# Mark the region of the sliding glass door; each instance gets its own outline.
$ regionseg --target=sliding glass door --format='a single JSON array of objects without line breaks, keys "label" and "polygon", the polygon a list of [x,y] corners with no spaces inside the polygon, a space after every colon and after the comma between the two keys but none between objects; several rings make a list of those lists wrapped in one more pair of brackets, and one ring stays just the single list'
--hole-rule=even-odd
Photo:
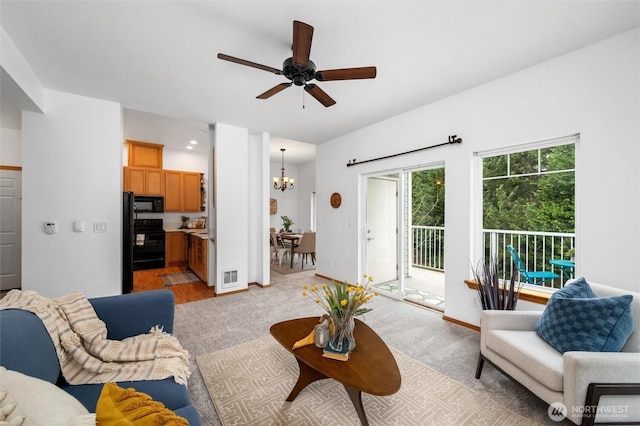
[{"label": "sliding glass door", "polygon": [[444,166],[435,165],[429,168],[414,169],[365,177],[366,219],[366,240],[364,244],[365,273],[374,277],[374,284],[377,289],[390,296],[404,299],[444,310]]}]

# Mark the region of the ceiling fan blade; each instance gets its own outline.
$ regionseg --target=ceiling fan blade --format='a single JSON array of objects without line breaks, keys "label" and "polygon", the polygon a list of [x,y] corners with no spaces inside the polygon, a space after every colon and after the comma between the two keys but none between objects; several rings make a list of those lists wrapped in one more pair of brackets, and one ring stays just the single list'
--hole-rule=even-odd
[{"label": "ceiling fan blade", "polygon": [[292,83],[282,83],[270,89],[256,97],[258,99],[267,99],[292,85]]},{"label": "ceiling fan blade", "polygon": [[310,52],[314,28],[308,24],[298,21],[293,21],[293,54],[292,59],[293,63],[307,67],[309,62]]},{"label": "ceiling fan blade", "polygon": [[238,58],[221,53],[218,53],[217,57],[222,60],[224,60],[243,65],[255,68],[274,73],[274,74],[281,75],[282,71],[278,69],[264,65],[249,61]]},{"label": "ceiling fan blade", "polygon": [[323,105],[326,107],[330,107],[337,102],[333,99],[325,92],[318,86],[314,84],[307,84],[304,89]]},{"label": "ceiling fan blade", "polygon": [[315,74],[315,78],[319,81],[350,80],[355,79],[367,79],[376,78],[377,70],[375,66],[370,67],[349,68],[341,69],[327,70],[317,71]]}]

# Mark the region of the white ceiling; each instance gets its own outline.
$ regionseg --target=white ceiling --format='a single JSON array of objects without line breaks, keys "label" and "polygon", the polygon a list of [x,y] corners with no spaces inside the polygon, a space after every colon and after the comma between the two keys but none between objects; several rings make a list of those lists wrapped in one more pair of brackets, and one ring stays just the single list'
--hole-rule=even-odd
[{"label": "white ceiling", "polygon": [[[185,150],[187,146],[191,146],[193,152],[208,153],[210,137],[209,124],[169,117],[130,109],[124,109],[124,139],[156,143],[175,149]],[[270,146],[270,157],[271,161],[281,162],[282,156],[281,148],[285,148],[285,159],[287,164],[299,164],[307,162],[315,158],[315,151],[316,145],[295,141],[280,137],[272,136]],[[191,144],[192,140],[197,141],[196,145]]]},{"label": "white ceiling", "polygon": [[[248,128],[251,133],[268,132],[281,143],[296,141],[317,144],[563,54],[636,27],[640,25],[640,1],[523,1],[243,1],[0,1],[0,22],[46,88],[120,102],[125,108],[173,117],[197,124],[221,122]],[[376,65],[379,73],[373,80],[323,82],[319,84],[338,104],[326,109],[296,85],[264,101],[254,97],[286,79],[270,73],[216,59],[219,52],[278,68],[291,53],[292,20],[300,20],[315,27],[311,56],[319,70]],[[279,159],[279,146],[272,145]]]}]

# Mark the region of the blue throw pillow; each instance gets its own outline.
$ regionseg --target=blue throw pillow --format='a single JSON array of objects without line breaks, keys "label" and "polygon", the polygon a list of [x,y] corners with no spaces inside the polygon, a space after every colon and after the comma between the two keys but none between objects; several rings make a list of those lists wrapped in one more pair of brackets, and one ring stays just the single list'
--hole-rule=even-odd
[{"label": "blue throw pillow", "polygon": [[560,290],[556,291],[551,297],[580,298],[596,298],[597,296],[592,290],[587,282],[584,277],[580,277],[566,286]]},{"label": "blue throw pillow", "polygon": [[631,310],[632,295],[627,295],[597,298],[586,281],[582,278],[553,294],[536,325],[536,329],[539,336],[561,353],[572,351],[615,352],[620,351],[633,331],[634,326]]}]

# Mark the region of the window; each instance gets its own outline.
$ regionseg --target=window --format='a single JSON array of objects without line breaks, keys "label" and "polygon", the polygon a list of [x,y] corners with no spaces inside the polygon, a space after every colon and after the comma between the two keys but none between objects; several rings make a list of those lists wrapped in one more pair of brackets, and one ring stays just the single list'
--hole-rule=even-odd
[{"label": "window", "polygon": [[[562,276],[548,261],[554,259],[570,259],[575,245],[575,150],[578,137],[574,136],[518,148],[482,155],[482,210],[483,246],[485,259],[497,258],[505,280],[515,273],[506,246],[511,245],[516,248],[529,271],[551,270]],[[562,286],[564,278],[549,281],[546,286],[558,288]]]}]

